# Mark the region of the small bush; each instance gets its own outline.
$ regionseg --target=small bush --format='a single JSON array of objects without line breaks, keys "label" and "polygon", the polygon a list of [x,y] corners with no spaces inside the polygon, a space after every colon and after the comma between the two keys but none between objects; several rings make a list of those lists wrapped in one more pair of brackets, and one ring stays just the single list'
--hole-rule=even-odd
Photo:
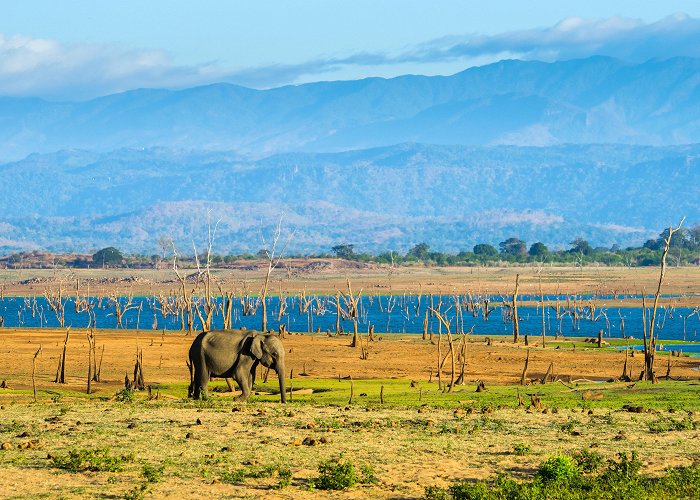
[{"label": "small bush", "polygon": [[165,469],[165,464],[156,465],[148,464],[143,464],[142,474],[148,483],[157,483],[162,481],[163,476]]},{"label": "small bush", "polygon": [[604,459],[602,455],[594,451],[590,451],[585,449],[572,453],[572,457],[576,463],[581,472],[588,474],[595,472],[602,466]]},{"label": "small bush", "polygon": [[318,489],[327,490],[342,490],[354,486],[358,481],[358,476],[354,466],[351,462],[340,459],[334,460],[323,461],[318,467],[319,476],[311,481],[311,486]]},{"label": "small bush", "polygon": [[623,452],[618,453],[619,461],[616,462],[613,458],[608,460],[606,469],[603,475],[605,479],[620,479],[629,480],[637,476],[643,465],[639,459],[636,451],[632,451],[631,455],[628,459],[627,453]]},{"label": "small bush", "polygon": [[537,472],[537,478],[546,484],[547,483],[564,481],[568,481],[580,475],[580,472],[576,463],[572,458],[564,455],[559,455],[550,457],[541,464]]},{"label": "small bush", "polygon": [[238,469],[233,471],[226,471],[222,473],[221,478],[222,482],[229,484],[234,484],[244,482],[247,476],[244,469]]},{"label": "small bush", "polygon": [[98,471],[119,472],[123,470],[124,463],[132,460],[132,457],[122,456],[110,456],[108,448],[99,448],[89,449],[70,450],[67,455],[61,455],[53,456],[52,460],[55,467],[75,472],[84,471]]},{"label": "small bush", "polygon": [[119,391],[115,394],[115,401],[121,402],[130,403],[134,401],[135,397],[135,391],[131,389],[126,389],[126,388]]},{"label": "small bush", "polygon": [[128,491],[124,495],[124,500],[143,500],[146,496],[149,489],[147,483],[143,483],[138,485]]},{"label": "small bush", "polygon": [[661,418],[653,422],[648,422],[647,424],[648,428],[651,433],[661,433],[675,431],[694,430],[698,428],[698,423],[689,417],[684,418],[686,419],[676,420],[669,418]]},{"label": "small bush", "polygon": [[292,477],[292,472],[290,468],[286,467],[280,466],[277,470],[279,480],[277,487],[281,489],[287,487],[291,485]]},{"label": "small bush", "polygon": [[428,486],[425,488],[424,497],[422,497],[426,500],[449,500],[451,497],[447,489],[435,486]]},{"label": "small bush", "polygon": [[360,468],[361,474],[360,482],[363,484],[377,484],[379,481],[373,468],[369,465],[365,465]]},{"label": "small bush", "polygon": [[222,473],[221,478],[222,482],[230,484],[234,484],[243,482],[249,478],[269,478],[276,475],[279,479],[278,488],[283,488],[291,484],[292,476],[291,468],[279,465],[267,465],[260,467],[247,469],[239,469]]},{"label": "small bush", "polygon": [[524,456],[528,454],[532,453],[532,449],[529,445],[523,444],[516,444],[515,446],[514,444],[513,454],[520,456]]}]

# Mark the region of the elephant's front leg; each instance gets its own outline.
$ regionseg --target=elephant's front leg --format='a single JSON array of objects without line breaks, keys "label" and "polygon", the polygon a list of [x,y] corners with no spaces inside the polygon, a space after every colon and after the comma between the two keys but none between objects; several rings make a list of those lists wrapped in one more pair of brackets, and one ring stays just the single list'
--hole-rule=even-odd
[{"label": "elephant's front leg", "polygon": [[234,398],[235,401],[240,401],[245,402],[249,397],[251,392],[252,386],[252,382],[250,374],[250,370],[240,365],[236,367],[234,372],[233,377],[236,381],[242,392],[240,395]]}]

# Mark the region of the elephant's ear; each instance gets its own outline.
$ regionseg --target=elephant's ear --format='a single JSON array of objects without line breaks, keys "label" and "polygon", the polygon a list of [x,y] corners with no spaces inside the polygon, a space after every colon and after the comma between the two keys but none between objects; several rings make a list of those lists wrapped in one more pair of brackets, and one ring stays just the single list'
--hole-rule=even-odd
[{"label": "elephant's ear", "polygon": [[250,348],[251,352],[255,358],[260,359],[263,357],[263,338],[261,335],[257,335],[252,338],[251,346]]}]

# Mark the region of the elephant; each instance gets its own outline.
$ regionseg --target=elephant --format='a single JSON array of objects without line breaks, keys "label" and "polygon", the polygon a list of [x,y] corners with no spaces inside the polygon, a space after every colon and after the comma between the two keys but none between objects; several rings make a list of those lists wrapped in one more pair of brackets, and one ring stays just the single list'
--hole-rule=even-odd
[{"label": "elephant", "polygon": [[207,388],[210,377],[234,378],[243,393],[234,399],[245,402],[249,398],[255,379],[256,369],[259,363],[276,371],[278,376],[281,402],[286,404],[285,369],[285,350],[280,338],[275,335],[251,330],[215,330],[201,332],[194,340],[189,350],[190,384],[187,394],[195,399],[207,396]]}]

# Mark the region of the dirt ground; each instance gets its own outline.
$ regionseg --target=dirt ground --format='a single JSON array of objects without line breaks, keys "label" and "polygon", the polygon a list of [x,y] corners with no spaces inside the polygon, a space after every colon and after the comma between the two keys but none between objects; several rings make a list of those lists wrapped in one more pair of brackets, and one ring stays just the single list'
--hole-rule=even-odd
[{"label": "dirt ground", "polygon": [[[369,355],[367,360],[360,359],[360,349],[349,347],[351,338],[347,336],[331,337],[320,335],[287,335],[285,340],[287,372],[305,373],[314,378],[330,378],[351,376],[355,379],[376,379],[399,378],[420,381],[435,378],[438,349],[438,335],[431,340],[421,340],[420,335],[381,335],[373,342],[367,342]],[[625,356],[623,352],[581,346],[580,339],[576,340],[578,347],[574,347],[573,341],[554,342],[553,338],[547,338],[547,347],[541,348],[541,338],[531,340],[528,348],[521,342],[515,346],[509,337],[492,337],[491,346],[482,338],[470,339],[467,346],[466,376],[468,380],[482,379],[488,383],[503,384],[516,383],[520,380],[526,356],[529,351],[528,374],[534,378],[542,377],[552,362],[554,374],[565,380],[576,379],[605,380],[621,376]],[[150,381],[159,383],[188,382],[189,374],[185,363],[193,335],[170,332],[100,330],[95,334],[99,358],[104,345],[104,355],[101,368],[102,383],[96,386],[98,391],[112,391],[122,388],[125,374],[133,372],[136,349],[142,349],[145,375]],[[36,357],[35,372],[36,387],[54,389],[53,380],[65,337],[65,331],[57,330],[1,329],[0,334],[0,378],[13,388],[30,388],[33,356],[40,347],[42,352]],[[88,347],[86,331],[73,329],[70,334],[67,351],[66,366],[67,388],[83,391],[86,385]],[[698,378],[698,372],[693,370],[700,362],[698,358],[672,357],[672,376]],[[637,375],[642,370],[643,356],[638,353],[628,360],[630,371]],[[668,357],[659,355],[659,374],[664,375]],[[448,353],[447,340],[443,334],[441,349],[443,357]],[[443,378],[449,377],[450,363],[448,359],[443,368]]]},{"label": "dirt ground", "polygon": [[[195,402],[168,393],[168,384],[182,392],[190,377],[184,362],[193,337],[173,332],[96,331],[98,352],[104,347],[102,382],[93,384],[94,395],[85,396],[88,346],[85,331],[73,330],[68,341],[65,386],[52,383],[65,336],[63,331],[1,329],[0,334],[0,377],[10,389],[0,390],[0,496],[10,498],[143,498],[135,495],[145,492],[145,498],[419,498],[427,486],[446,486],[459,479],[488,478],[500,471],[528,478],[548,455],[588,449],[613,459],[619,451],[639,451],[649,471],[656,474],[669,466],[688,465],[700,459],[700,423],[697,410],[682,409],[687,403],[641,413],[622,411],[620,403],[608,408],[591,407],[579,397],[573,408],[556,408],[556,399],[544,397],[545,409],[515,408],[515,392],[506,406],[473,407],[475,380],[482,380],[496,393],[499,385],[518,383],[529,347],[528,379],[539,380],[552,362],[556,376],[572,386],[580,379],[603,380],[621,375],[624,353],[567,342],[542,346],[513,345],[507,338],[494,338],[490,346],[481,338],[467,344],[467,381],[444,407],[435,404],[444,396],[434,389],[438,343],[415,336],[384,335],[369,344],[369,359],[360,359],[360,349],[349,347],[350,337],[287,335],[287,370],[295,372],[295,388],[306,384],[347,386],[350,375],[358,386],[366,379],[381,379],[407,387],[414,382],[431,390],[431,404],[422,407],[420,402],[387,407],[364,400],[356,393],[357,403],[330,404],[294,401],[287,405],[269,402],[233,403],[231,395],[214,393],[207,402]],[[320,462],[344,460],[373,470],[377,480],[339,493],[309,488]],[[121,472],[86,471],[74,473],[58,468],[51,457],[96,448],[108,447],[113,457],[126,457]],[[137,348],[142,349],[146,384],[165,387],[161,399],[148,402],[141,393],[134,402],[122,402],[114,396],[123,386],[124,375],[132,372]],[[672,375],[697,385],[699,359],[672,357]],[[685,430],[650,431],[669,422],[691,422]],[[146,468],[162,467],[158,482],[147,482]],[[40,350],[34,369],[38,403],[32,399],[32,358]],[[280,471],[289,468],[291,484],[280,488]],[[629,358],[634,373],[642,369],[642,357]],[[568,393],[570,389],[557,383],[546,385]],[[659,370],[664,373],[667,357],[659,357]],[[522,390],[524,394],[543,390],[537,385]],[[623,390],[633,384],[602,384]],[[232,474],[241,471],[249,476],[234,480]],[[441,348],[444,356],[448,349],[443,337]],[[442,378],[450,378],[447,362]]]},{"label": "dirt ground", "polygon": [[[538,295],[540,291],[540,280],[544,294],[588,294],[599,293],[625,295],[655,292],[659,277],[659,269],[655,267],[631,268],[593,266],[581,268],[544,266],[498,267],[397,267],[359,264],[335,259],[284,261],[272,274],[271,293],[276,293],[281,287],[286,293],[295,294],[304,290],[309,294],[334,294],[347,289],[347,279],[351,282],[354,291],[362,290],[364,294],[469,293],[512,294],[516,274],[520,274],[520,295]],[[29,295],[42,294],[46,289],[57,290],[60,285],[66,294],[74,294],[76,283],[80,282],[81,294],[105,295],[115,291],[122,294],[149,294],[176,291],[178,287],[173,269],[148,270],[58,269],[54,270],[0,269],[0,290],[6,295]],[[224,290],[239,293],[259,293],[265,273],[262,263],[249,262],[236,268],[212,270],[215,283]],[[700,306],[700,267],[668,267],[662,293],[686,295],[682,301],[675,299],[675,304]],[[181,274],[192,274],[195,269],[182,269]]]}]

